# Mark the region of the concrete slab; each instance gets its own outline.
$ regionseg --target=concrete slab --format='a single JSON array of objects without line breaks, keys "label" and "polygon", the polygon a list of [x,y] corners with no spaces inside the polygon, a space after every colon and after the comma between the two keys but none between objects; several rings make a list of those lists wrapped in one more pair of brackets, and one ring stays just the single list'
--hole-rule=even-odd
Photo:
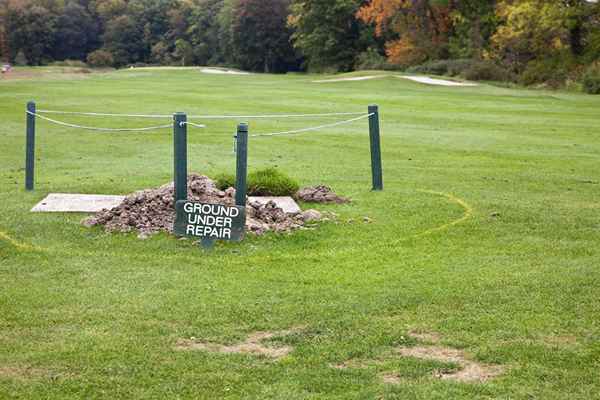
[{"label": "concrete slab", "polygon": [[265,204],[272,201],[286,213],[291,214],[295,214],[302,212],[300,208],[293,198],[289,197],[269,197],[263,196],[259,197],[255,196],[250,196],[248,199],[249,202],[257,202],[261,204]]},{"label": "concrete slab", "polygon": [[103,209],[110,209],[119,205],[125,198],[125,196],[107,195],[69,194],[52,193],[31,209],[31,212],[80,212],[93,213],[101,211]]}]

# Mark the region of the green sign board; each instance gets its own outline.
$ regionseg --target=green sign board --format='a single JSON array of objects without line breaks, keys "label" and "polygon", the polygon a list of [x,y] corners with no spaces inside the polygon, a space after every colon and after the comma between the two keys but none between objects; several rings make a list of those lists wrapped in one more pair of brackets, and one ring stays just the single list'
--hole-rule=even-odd
[{"label": "green sign board", "polygon": [[217,240],[240,241],[243,239],[245,228],[245,207],[239,206],[228,206],[220,204],[209,204],[182,200],[176,202],[176,218],[174,226],[174,233],[181,236],[189,236],[207,239]]}]

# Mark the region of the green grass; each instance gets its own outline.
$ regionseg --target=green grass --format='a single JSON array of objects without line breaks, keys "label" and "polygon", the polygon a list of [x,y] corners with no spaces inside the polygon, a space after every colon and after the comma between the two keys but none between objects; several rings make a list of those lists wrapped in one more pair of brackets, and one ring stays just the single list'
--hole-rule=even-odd
[{"label": "green grass", "polygon": [[[600,399],[600,255],[599,196],[600,98],[561,92],[531,91],[484,86],[469,88],[433,87],[391,77],[367,81],[315,84],[311,75],[217,76],[190,70],[137,70],[87,74],[76,80],[46,74],[27,80],[0,81],[0,232],[0,351],[0,398],[372,399],[490,399]],[[302,135],[250,139],[249,168],[276,167],[303,185],[326,184],[354,201],[350,204],[318,207],[339,213],[339,223],[325,223],[314,231],[250,238],[239,244],[221,244],[208,255],[189,242],[162,235],[143,241],[132,234],[111,235],[79,224],[84,215],[32,214],[28,210],[49,192],[96,193],[125,193],[169,182],[172,174],[172,140],[170,131],[129,134],[96,134],[38,122],[37,187],[31,194],[23,191],[24,103],[33,98],[44,109],[142,113],[241,114],[365,111],[370,102],[381,107],[385,191],[371,193],[367,121]],[[440,333],[444,345],[465,349],[477,361],[507,366],[505,375],[480,385],[433,379],[434,370],[452,365],[388,356],[395,345],[416,343],[406,335],[413,329]],[[303,331],[281,340],[295,347],[293,353],[276,362],[256,356],[173,351],[178,339],[194,337],[221,343],[235,343],[256,330],[282,330],[304,325]],[[189,131],[190,170],[211,175],[235,169],[231,138],[238,121],[209,120],[207,129]],[[327,123],[330,119],[313,121],[251,121],[250,133],[271,132]],[[56,116],[75,123],[117,127],[153,125],[160,121],[106,120]],[[399,385],[385,385],[379,375],[392,372],[403,377]],[[351,359],[363,367],[340,370],[330,367]],[[8,238],[39,250],[16,246]]]},{"label": "green grass", "polygon": [[[247,192],[248,196],[294,196],[300,188],[298,182],[274,167],[269,167],[262,169],[248,172],[247,177]],[[211,177],[220,190],[225,190],[236,185],[236,173],[221,173]]]}]

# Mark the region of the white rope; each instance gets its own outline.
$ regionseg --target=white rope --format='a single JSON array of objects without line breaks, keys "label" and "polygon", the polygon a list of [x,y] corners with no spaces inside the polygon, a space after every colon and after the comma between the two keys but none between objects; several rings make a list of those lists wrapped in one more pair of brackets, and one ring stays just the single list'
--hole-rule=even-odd
[{"label": "white rope", "polygon": [[172,115],[163,115],[141,114],[124,114],[106,113],[84,112],[60,111],[48,110],[44,110],[36,110],[37,113],[50,114],[73,115],[89,116],[114,117],[121,117],[144,118],[158,118],[156,119],[172,118]]},{"label": "white rope", "polygon": [[258,134],[248,135],[251,137],[262,137],[283,135],[290,134],[296,134],[304,132],[315,131],[320,130],[326,128],[347,124],[372,116],[375,113],[368,113],[370,114],[365,114],[358,117],[343,121],[339,121],[339,122],[312,127],[295,130],[281,132],[269,133]]},{"label": "white rope", "polygon": [[147,131],[168,128],[172,127],[172,124],[162,125],[140,128],[104,128],[83,126],[64,122],[52,119],[30,111],[26,111],[26,113],[47,121],[60,125],[73,128],[88,130],[96,131],[115,132],[124,132]]},{"label": "white rope", "polygon": [[182,121],[181,123],[180,121],[180,126],[189,125],[198,128],[206,128],[206,125],[197,124],[187,121]]},{"label": "white rope", "polygon": [[[308,118],[329,117],[362,115],[362,112],[338,112],[336,113],[299,114],[278,114],[256,115],[196,115],[188,116],[188,119],[251,119],[274,118]],[[120,117],[143,118],[158,118],[156,119],[172,118],[172,115],[148,114],[128,114],[106,113],[86,112],[64,111],[49,110],[39,109],[41,110],[36,110],[38,114],[50,114],[73,115],[103,117]]]},{"label": "white rope", "polygon": [[363,115],[365,112],[339,112],[337,113],[331,113],[309,114],[277,114],[255,115],[206,115],[188,116],[188,119],[259,119],[268,118],[272,119],[281,118],[308,118],[331,117],[342,116]]}]

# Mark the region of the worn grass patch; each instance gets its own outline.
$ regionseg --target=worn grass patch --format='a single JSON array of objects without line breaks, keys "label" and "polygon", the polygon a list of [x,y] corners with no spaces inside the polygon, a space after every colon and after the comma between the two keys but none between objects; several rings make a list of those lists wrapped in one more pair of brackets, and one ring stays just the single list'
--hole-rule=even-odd
[{"label": "worn grass patch", "polygon": [[450,371],[440,370],[436,372],[436,376],[441,379],[455,380],[461,382],[484,382],[500,375],[504,372],[505,368],[501,366],[484,364],[472,360],[464,351],[447,347],[433,346],[416,346],[414,347],[400,348],[396,349],[397,353],[404,357],[411,357],[426,360],[456,364],[458,368],[456,371]]},{"label": "worn grass patch", "polygon": [[280,346],[274,344],[264,343],[271,339],[283,337],[298,332],[301,328],[295,328],[290,330],[271,332],[255,332],[248,335],[245,341],[231,345],[225,345],[207,342],[199,342],[196,338],[184,339],[178,341],[175,349],[181,351],[204,351],[216,353],[229,354],[235,353],[242,354],[249,354],[269,357],[274,359],[278,359],[287,355],[293,351],[293,347],[284,345]]}]

